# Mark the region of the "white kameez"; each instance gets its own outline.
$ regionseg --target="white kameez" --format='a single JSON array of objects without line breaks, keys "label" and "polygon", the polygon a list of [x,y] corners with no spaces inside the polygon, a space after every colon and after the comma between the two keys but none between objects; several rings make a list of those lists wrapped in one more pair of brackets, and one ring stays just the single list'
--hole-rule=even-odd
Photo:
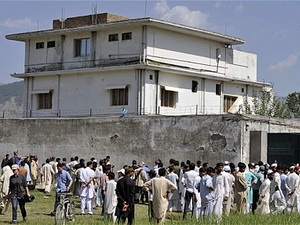
[{"label": "white kameez", "polygon": [[81,204],[81,213],[84,213],[85,209],[85,206],[87,206],[88,213],[92,214],[92,200],[95,194],[95,191],[93,182],[89,182],[91,183],[86,187],[84,187],[84,183],[86,183],[90,181],[94,176],[95,178],[95,172],[89,167],[88,167],[83,170],[82,171],[80,175],[80,180],[82,181],[82,185],[80,190]]},{"label": "white kameez", "polygon": [[270,199],[270,187],[271,181],[269,179],[265,179],[261,185],[259,189],[259,199],[256,211],[257,212],[261,214],[269,214],[270,212],[270,205],[269,207]]},{"label": "white kameez", "polygon": [[104,202],[104,216],[105,220],[112,221],[114,225],[116,221],[115,211],[118,202],[117,201],[116,189],[117,183],[113,180],[109,180],[106,184],[106,196]]}]

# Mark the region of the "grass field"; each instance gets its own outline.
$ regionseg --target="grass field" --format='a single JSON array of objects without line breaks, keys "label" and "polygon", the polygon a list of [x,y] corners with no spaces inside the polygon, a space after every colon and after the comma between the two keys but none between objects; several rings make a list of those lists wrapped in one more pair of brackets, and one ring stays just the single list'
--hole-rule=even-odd
[{"label": "grass field", "polygon": [[[21,224],[46,225],[54,225],[54,217],[51,217],[49,214],[53,209],[55,193],[53,191],[51,196],[45,196],[42,192],[36,191],[30,191],[36,198],[33,202],[25,204],[26,206],[28,217],[26,222],[22,222],[22,218],[20,214],[20,210],[18,208],[18,217]],[[229,216],[224,216],[219,224],[230,225],[278,225],[300,225],[300,215],[295,213],[290,214],[284,213],[286,214],[274,215],[251,215],[253,214],[245,215],[232,214]],[[99,207],[94,210],[94,215],[76,215],[76,221],[72,224],[85,225],[97,225],[95,224],[103,225],[107,224],[101,215],[101,208]],[[188,225],[197,224],[217,224],[216,222],[207,220],[197,221],[193,219],[190,219],[186,221],[181,221],[182,213],[168,213],[167,216],[166,225],[173,224],[184,224]],[[148,222],[147,209],[147,205],[136,205],[135,210],[135,225],[142,225],[151,224]],[[9,210],[6,215],[0,215],[0,224],[9,224],[11,221],[11,210]],[[80,209],[76,207],[76,212],[79,213]],[[77,198],[76,202],[79,207],[79,201]],[[66,223],[72,225],[71,221]]]}]

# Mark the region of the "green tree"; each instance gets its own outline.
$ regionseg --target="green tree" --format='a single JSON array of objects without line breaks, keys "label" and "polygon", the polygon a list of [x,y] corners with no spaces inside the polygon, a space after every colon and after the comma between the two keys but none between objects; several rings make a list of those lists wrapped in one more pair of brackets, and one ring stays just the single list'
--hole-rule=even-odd
[{"label": "green tree", "polygon": [[289,94],[288,95],[286,99],[286,105],[291,115],[291,117],[298,118],[300,118],[300,93],[298,92],[294,92]]}]

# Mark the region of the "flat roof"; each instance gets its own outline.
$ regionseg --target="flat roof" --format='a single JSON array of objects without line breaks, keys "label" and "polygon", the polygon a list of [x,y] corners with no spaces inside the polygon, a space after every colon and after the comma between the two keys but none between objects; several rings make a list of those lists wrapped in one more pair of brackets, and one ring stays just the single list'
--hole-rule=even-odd
[{"label": "flat roof", "polygon": [[120,21],[100,24],[78,27],[74,28],[58,29],[53,29],[37,31],[20,33],[5,35],[6,39],[10,40],[21,41],[25,41],[34,37],[40,37],[52,35],[62,35],[75,32],[92,31],[102,30],[106,29],[115,28],[121,28],[133,26],[150,26],[160,28],[166,30],[182,33],[206,39],[211,40],[230,45],[244,44],[246,41],[240,38],[207,30],[205,29],[188,26],[163,20],[152,18],[138,18],[136,19],[131,19]]}]

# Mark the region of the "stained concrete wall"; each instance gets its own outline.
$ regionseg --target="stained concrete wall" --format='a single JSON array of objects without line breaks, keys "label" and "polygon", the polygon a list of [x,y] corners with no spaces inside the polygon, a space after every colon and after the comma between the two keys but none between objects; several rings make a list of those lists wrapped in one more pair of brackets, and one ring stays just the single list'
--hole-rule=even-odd
[{"label": "stained concrete wall", "polygon": [[[109,155],[113,164],[118,168],[125,164],[130,164],[133,159],[144,162],[152,167],[155,160],[159,158],[166,164],[171,157],[183,161],[189,159],[194,162],[198,160],[210,162],[213,166],[216,162],[228,160],[236,163],[240,161],[249,162],[251,153],[261,155],[257,157],[263,157],[266,153],[258,148],[250,150],[250,131],[277,132],[300,132],[299,122],[287,122],[255,117],[244,117],[240,115],[206,115],[202,116],[179,116],[175,117],[155,116],[137,116],[85,118],[21,119],[0,119],[0,152],[3,157],[8,153],[18,150],[21,155],[34,154],[38,155],[41,164],[48,157],[52,156],[69,158],[76,155],[87,160],[93,157],[99,159]],[[259,138],[257,142],[252,140],[251,146],[259,144],[263,150],[267,148],[267,141]]]},{"label": "stained concrete wall", "polygon": [[240,152],[241,138],[240,131],[240,122],[221,116],[184,116],[180,117],[144,116],[129,117],[89,118],[63,119],[4,119],[0,120],[0,144],[1,154],[11,153],[17,149],[22,155],[31,154],[36,154],[40,158],[40,162],[44,162],[45,158],[52,156],[69,158],[76,155],[87,160],[92,157],[103,158],[110,154],[112,163],[119,167],[124,164],[130,164],[133,159],[146,162],[148,165],[153,166],[155,160],[159,158],[166,164],[171,157],[181,161],[189,159],[194,162],[197,160],[207,161],[213,163],[226,160],[233,161],[239,161],[241,157]]}]

